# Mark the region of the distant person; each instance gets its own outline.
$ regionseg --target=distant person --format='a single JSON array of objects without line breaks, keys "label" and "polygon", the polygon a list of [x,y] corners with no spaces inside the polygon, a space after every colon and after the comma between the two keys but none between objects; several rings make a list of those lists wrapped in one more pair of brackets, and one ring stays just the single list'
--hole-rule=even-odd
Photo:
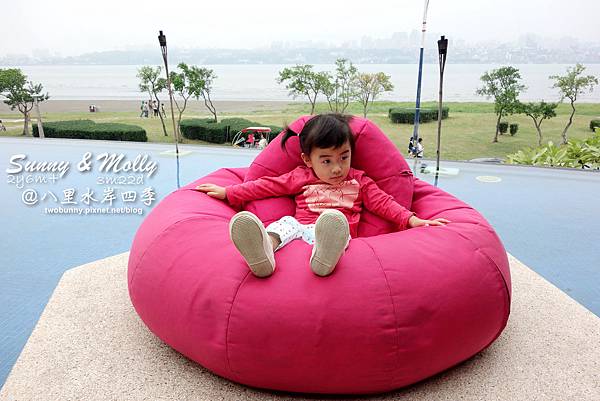
[{"label": "distant person", "polygon": [[414,157],[415,148],[414,145],[414,139],[411,135],[411,137],[409,141],[408,148],[408,152],[409,156],[413,156]]},{"label": "distant person", "polygon": [[258,143],[258,148],[260,149],[264,149],[268,145],[268,141],[267,140],[262,133],[260,139]]},{"label": "distant person", "polygon": [[424,147],[422,143],[423,139],[419,137],[418,142],[415,148],[415,154],[416,158],[423,158],[424,152]]},{"label": "distant person", "polygon": [[164,103],[161,102],[160,105],[161,111],[164,119],[165,117],[166,119],[166,113],[164,107]]},{"label": "distant person", "polygon": [[0,131],[6,131],[6,128],[3,123],[1,119],[0,121]]},{"label": "distant person", "polygon": [[143,116],[146,118],[150,117],[149,116],[149,106],[148,102],[144,102],[143,109]]},{"label": "distant person", "polygon": [[142,101],[141,103],[140,110],[141,112],[139,117],[141,118],[144,117],[144,109],[145,101]]},{"label": "distant person", "polygon": [[159,106],[157,101],[155,99],[152,103],[152,105],[153,113],[154,117],[159,117]]},{"label": "distant person", "polygon": [[252,133],[250,133],[246,141],[248,147],[254,147],[254,140],[255,142],[254,134]]}]

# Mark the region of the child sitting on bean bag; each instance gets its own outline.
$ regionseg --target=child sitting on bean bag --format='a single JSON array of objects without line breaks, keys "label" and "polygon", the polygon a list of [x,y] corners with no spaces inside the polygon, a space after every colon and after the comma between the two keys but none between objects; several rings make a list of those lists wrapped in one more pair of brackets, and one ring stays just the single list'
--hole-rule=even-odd
[{"label": "child sitting on bean bag", "polygon": [[232,205],[240,205],[247,201],[286,195],[295,195],[296,216],[285,216],[269,225],[266,229],[258,217],[247,211],[243,211],[232,217],[229,225],[230,237],[254,274],[259,277],[269,277],[275,270],[274,252],[295,239],[301,239],[313,246],[310,262],[311,270],[320,277],[331,274],[347,246],[351,237],[356,237],[358,224],[363,206],[372,212],[397,224],[399,230],[422,226],[441,226],[450,222],[446,219],[423,220],[399,204],[362,171],[350,167],[354,140],[349,124],[350,116],[335,114],[321,114],[310,119],[299,134],[294,133],[288,127],[281,143],[283,148],[290,137],[298,135],[302,152],[301,157],[306,166],[300,166],[285,174],[274,177],[263,177],[240,184],[223,187],[209,183],[198,185],[196,189],[218,199],[226,200]]}]

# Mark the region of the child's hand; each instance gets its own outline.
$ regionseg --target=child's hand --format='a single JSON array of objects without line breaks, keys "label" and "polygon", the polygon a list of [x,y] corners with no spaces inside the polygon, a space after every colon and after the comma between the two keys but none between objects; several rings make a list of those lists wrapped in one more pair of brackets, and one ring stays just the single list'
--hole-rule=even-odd
[{"label": "child's hand", "polygon": [[443,226],[451,222],[448,220],[443,218],[439,218],[432,220],[424,220],[419,218],[414,215],[409,219],[408,224],[410,228],[413,228],[423,226]]},{"label": "child's hand", "polygon": [[217,186],[219,185],[209,184],[200,184],[202,185],[198,185],[195,189],[202,192],[206,193],[211,197],[223,200],[226,198],[226,191],[225,187]]}]

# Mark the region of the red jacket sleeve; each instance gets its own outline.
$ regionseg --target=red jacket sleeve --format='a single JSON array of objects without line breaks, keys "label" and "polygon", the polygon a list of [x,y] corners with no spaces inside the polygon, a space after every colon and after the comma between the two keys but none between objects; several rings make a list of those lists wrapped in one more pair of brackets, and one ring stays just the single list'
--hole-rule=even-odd
[{"label": "red jacket sleeve", "polygon": [[363,174],[360,178],[361,191],[364,205],[366,209],[388,220],[396,223],[401,231],[408,228],[408,220],[415,214],[395,201],[393,197],[378,187],[376,183],[372,179]]},{"label": "red jacket sleeve", "polygon": [[240,184],[228,186],[226,188],[226,198],[231,205],[240,205],[244,202],[272,197],[290,195],[294,195],[300,192],[302,187],[311,179],[310,172],[306,168],[298,167],[288,173],[279,176],[269,177],[265,176],[257,179]]}]

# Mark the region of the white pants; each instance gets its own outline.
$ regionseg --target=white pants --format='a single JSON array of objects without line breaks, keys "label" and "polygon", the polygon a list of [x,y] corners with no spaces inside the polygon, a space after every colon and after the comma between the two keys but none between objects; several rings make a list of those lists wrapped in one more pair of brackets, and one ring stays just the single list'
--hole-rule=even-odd
[{"label": "white pants", "polygon": [[285,216],[280,219],[272,223],[268,226],[266,228],[267,233],[275,234],[279,237],[280,243],[278,247],[275,250],[279,249],[286,245],[293,240],[297,239],[301,239],[310,245],[314,245],[315,241],[315,224],[309,224],[307,225],[299,223],[293,216]]},{"label": "white pants", "polygon": [[[268,234],[275,234],[279,237],[280,243],[278,247],[274,250],[276,251],[296,239],[301,239],[309,245],[314,245],[315,241],[315,224],[309,224],[307,225],[299,223],[293,216],[285,216],[280,219],[272,223],[265,228]],[[347,247],[351,238],[349,235],[346,247]]]}]

